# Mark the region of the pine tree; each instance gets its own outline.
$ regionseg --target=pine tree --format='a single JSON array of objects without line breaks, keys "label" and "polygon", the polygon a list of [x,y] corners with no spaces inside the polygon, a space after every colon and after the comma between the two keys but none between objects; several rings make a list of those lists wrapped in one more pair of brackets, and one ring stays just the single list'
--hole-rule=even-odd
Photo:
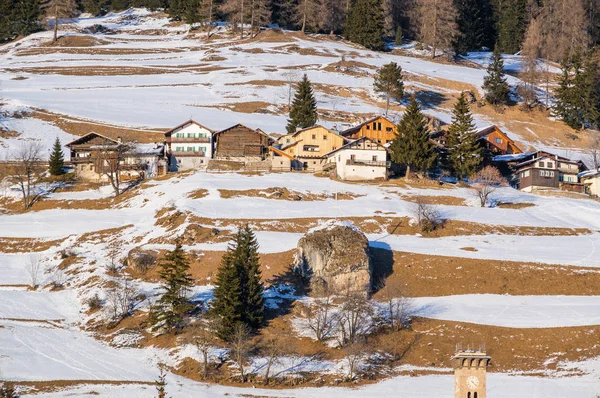
[{"label": "pine tree", "polygon": [[187,296],[189,290],[193,285],[193,280],[189,272],[189,263],[183,250],[180,242],[177,242],[174,250],[167,253],[159,265],[160,266],[159,275],[162,281],[161,287],[164,291],[155,308],[152,315],[152,320],[154,324],[153,330],[157,330],[163,327],[167,332],[176,331],[182,326],[184,315],[193,309],[193,305],[189,303]]},{"label": "pine tree", "polygon": [[415,97],[413,96],[400,122],[397,127],[396,137],[390,146],[392,160],[397,163],[407,165],[406,177],[409,178],[411,170],[420,172],[424,172],[432,168],[436,160],[437,155],[434,151],[434,145],[430,142],[428,123]]},{"label": "pine tree", "polygon": [[345,30],[345,35],[348,40],[361,45],[372,50],[384,50],[384,45],[383,36],[385,35],[384,28],[384,21],[381,0],[356,0],[349,10]]},{"label": "pine tree", "polygon": [[390,99],[394,98],[399,101],[404,95],[404,90],[402,68],[394,62],[392,62],[383,66],[378,70],[374,80],[374,88],[375,92],[382,93],[386,95],[386,116],[389,109]]},{"label": "pine tree", "polygon": [[155,381],[155,385],[157,392],[157,398],[167,398],[166,387],[167,386],[166,377],[165,371],[163,366],[160,366],[160,371],[158,379]]},{"label": "pine tree", "polygon": [[479,168],[482,161],[481,151],[476,134],[472,116],[467,102],[464,93],[461,93],[454,107],[452,122],[448,130],[448,134],[447,145],[450,165],[456,175],[460,178],[469,177]]},{"label": "pine tree", "polygon": [[217,334],[221,339],[228,341],[232,337],[236,325],[242,322],[242,309],[241,284],[237,268],[235,262],[235,254],[236,248],[235,243],[240,235],[238,231],[238,236],[234,242],[230,244],[227,251],[222,258],[217,274],[216,285],[214,292],[214,300],[212,304],[212,312],[220,319],[217,323],[218,327]]},{"label": "pine tree", "polygon": [[40,20],[39,22],[41,12],[39,2],[38,0],[13,0],[13,7],[10,27],[13,33],[17,35],[25,35],[41,30]]},{"label": "pine tree", "polygon": [[574,128],[578,128],[580,125],[580,118],[579,118],[575,103],[577,101],[576,97],[578,94],[574,89],[574,73],[581,73],[578,71],[579,65],[578,57],[571,58],[565,57],[561,62],[561,74],[558,80],[558,87],[555,92],[556,102],[553,111],[554,115],[561,119],[566,124]]},{"label": "pine tree", "polygon": [[317,113],[316,102],[310,82],[305,74],[302,80],[298,83],[295,96],[291,107],[288,122],[286,129],[288,133],[292,133],[296,131],[296,128],[306,128],[315,125],[317,118]]},{"label": "pine tree", "polygon": [[53,147],[52,153],[50,154],[49,163],[49,171],[51,175],[56,176],[61,175],[65,172],[63,170],[64,164],[64,157],[60,141],[58,137],[57,137]]},{"label": "pine tree", "polygon": [[235,262],[242,282],[242,306],[243,310],[242,317],[242,321],[248,326],[253,329],[258,329],[263,325],[264,299],[263,294],[264,290],[264,286],[261,280],[260,262],[258,252],[258,243],[254,234],[247,224],[243,229],[240,230],[241,238],[237,245],[236,258]]},{"label": "pine tree", "polygon": [[485,92],[485,99],[488,103],[496,105],[505,104],[508,102],[508,96],[510,89],[508,84],[504,75],[504,63],[498,49],[494,49],[492,60],[487,69],[487,74],[484,78],[483,88]]},{"label": "pine tree", "polygon": [[491,48],[495,42],[495,35],[492,6],[488,0],[455,0],[457,6],[458,16],[457,22],[460,33],[456,40],[455,47],[458,54],[466,54],[468,51],[479,50],[483,47]]}]

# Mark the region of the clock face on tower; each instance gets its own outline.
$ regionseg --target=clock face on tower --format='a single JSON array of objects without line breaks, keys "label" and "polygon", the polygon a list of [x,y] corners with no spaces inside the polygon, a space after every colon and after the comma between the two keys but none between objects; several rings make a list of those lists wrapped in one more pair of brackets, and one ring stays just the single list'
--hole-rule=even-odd
[{"label": "clock face on tower", "polygon": [[467,379],[467,386],[471,389],[476,389],[479,385],[479,379],[475,376],[469,376]]}]

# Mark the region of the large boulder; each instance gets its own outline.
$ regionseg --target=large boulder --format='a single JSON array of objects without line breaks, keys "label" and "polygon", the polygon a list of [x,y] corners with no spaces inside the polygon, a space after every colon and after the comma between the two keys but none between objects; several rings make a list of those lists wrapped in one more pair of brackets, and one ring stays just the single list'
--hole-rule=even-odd
[{"label": "large boulder", "polygon": [[303,276],[310,279],[311,292],[316,295],[322,295],[326,293],[335,295],[352,294],[363,294],[368,296],[371,290],[372,282],[372,266],[369,251],[369,242],[365,235],[352,223],[331,223],[323,227],[312,230],[299,240],[295,260],[295,266]]},{"label": "large boulder", "polygon": [[131,250],[128,254],[126,261],[127,266],[134,269],[138,272],[143,274],[155,266],[158,260],[158,256],[156,252],[152,250],[145,250],[138,247]]}]

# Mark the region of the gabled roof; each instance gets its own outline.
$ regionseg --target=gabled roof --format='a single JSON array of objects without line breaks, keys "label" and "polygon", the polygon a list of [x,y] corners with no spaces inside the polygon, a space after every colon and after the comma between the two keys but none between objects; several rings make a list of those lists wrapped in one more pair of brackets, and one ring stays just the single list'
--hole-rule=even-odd
[{"label": "gabled roof", "polygon": [[595,169],[589,170],[584,171],[578,174],[578,177],[582,179],[593,178],[597,176],[600,176],[600,167],[599,169]]},{"label": "gabled roof", "polygon": [[[352,149],[352,148],[360,145],[360,144],[368,141],[369,142],[376,145],[376,149],[375,150],[380,150],[387,151],[385,146],[376,142],[372,140],[367,137],[361,137],[361,138],[351,141],[348,143],[344,145],[325,154],[324,156],[329,156],[341,150],[348,149]],[[373,150],[375,149],[369,149],[363,148],[362,149],[369,150]]]},{"label": "gabled roof", "polygon": [[279,155],[287,158],[291,160],[293,160],[293,156],[287,154],[280,149],[276,148],[272,146],[269,146],[269,150]]},{"label": "gabled roof", "polygon": [[365,121],[357,125],[347,129],[341,132],[340,135],[344,136],[351,135],[355,133],[361,129],[364,126],[377,120],[378,119],[382,118],[392,124],[396,124],[384,116],[383,115],[379,115]]},{"label": "gabled roof", "polygon": [[166,137],[170,136],[171,134],[177,130],[183,128],[188,126],[186,125],[194,124],[209,131],[209,132],[213,133],[214,131],[193,120],[194,119],[191,119],[179,125],[164,133]]},{"label": "gabled roof", "polygon": [[347,139],[336,132],[326,128],[321,125],[314,125],[297,131],[291,134],[293,135],[290,136],[295,137],[301,133],[307,131],[318,128],[321,128],[328,131],[330,133],[336,135],[338,135],[345,139]]},{"label": "gabled roof", "polygon": [[219,131],[213,133],[214,135],[218,135],[230,130],[238,127],[242,127],[252,131],[260,134],[268,138],[270,138],[268,134],[259,129],[253,129],[244,125],[240,123],[239,123]]},{"label": "gabled roof", "polygon": [[[514,141],[505,133],[498,127],[495,125],[491,125],[489,126],[479,130],[474,134],[481,139],[482,138],[494,132],[498,132],[500,134],[505,138],[510,145],[519,151],[522,151],[516,145]],[[494,142],[489,141],[489,143],[495,146]]]},{"label": "gabled roof", "polygon": [[304,141],[301,139],[298,140],[293,142],[287,145],[282,147],[280,150],[284,150],[294,146]]},{"label": "gabled roof", "polygon": [[100,134],[93,132],[91,132],[68,143],[64,146],[70,147],[72,145],[77,145],[82,144],[90,140],[95,137],[99,137],[104,139],[110,141],[115,144],[118,144],[118,141]]}]

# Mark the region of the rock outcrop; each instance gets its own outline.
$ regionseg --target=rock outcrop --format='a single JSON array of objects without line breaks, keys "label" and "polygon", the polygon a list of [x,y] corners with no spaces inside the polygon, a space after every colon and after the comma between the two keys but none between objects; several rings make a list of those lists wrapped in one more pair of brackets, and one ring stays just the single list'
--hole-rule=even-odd
[{"label": "rock outcrop", "polygon": [[372,284],[372,266],[369,253],[369,242],[365,235],[351,223],[334,223],[319,229],[312,230],[300,239],[295,257],[295,265],[304,277],[310,278],[311,294],[316,295],[322,295],[328,293],[335,295],[340,295],[349,293],[369,295]]},{"label": "rock outcrop", "polygon": [[126,261],[127,266],[134,269],[142,274],[147,272],[147,271],[155,266],[158,260],[156,251],[150,250],[146,250],[139,248],[133,248],[128,254]]}]

